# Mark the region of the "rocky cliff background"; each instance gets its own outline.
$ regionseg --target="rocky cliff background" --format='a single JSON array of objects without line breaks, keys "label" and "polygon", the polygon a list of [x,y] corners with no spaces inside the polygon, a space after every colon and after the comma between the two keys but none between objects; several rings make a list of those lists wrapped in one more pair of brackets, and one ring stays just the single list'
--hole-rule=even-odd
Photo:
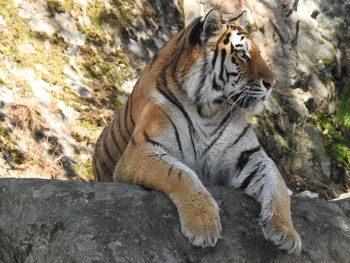
[{"label": "rocky cliff background", "polygon": [[[26,178],[31,177],[85,181],[92,180],[91,156],[96,138],[104,127],[112,118],[115,111],[127,98],[140,72],[157,51],[177,32],[183,27],[183,2],[179,0],[167,1],[147,0],[2,0],[0,4],[0,177]],[[306,190],[316,192],[323,198],[332,198],[349,191],[350,161],[349,137],[350,123],[350,108],[346,102],[350,96],[350,71],[349,50],[350,1],[311,0],[278,1],[210,0],[204,1],[206,10],[214,7],[225,13],[239,14],[243,9],[248,11],[248,30],[261,48],[263,54],[276,75],[278,89],[263,115],[252,118],[261,142],[278,165],[290,189],[297,193]]]}]

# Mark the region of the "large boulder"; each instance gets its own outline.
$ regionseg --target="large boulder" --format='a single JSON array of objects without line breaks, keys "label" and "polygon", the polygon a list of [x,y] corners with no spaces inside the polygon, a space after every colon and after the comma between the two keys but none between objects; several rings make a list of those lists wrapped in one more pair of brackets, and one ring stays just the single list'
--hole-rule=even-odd
[{"label": "large boulder", "polygon": [[350,256],[350,199],[331,202],[314,199],[292,198],[292,209],[295,228],[300,233],[303,243],[303,251],[300,257],[288,255],[276,249],[272,244],[265,240],[258,224],[259,208],[257,203],[242,193],[228,187],[210,187],[209,190],[220,204],[223,229],[223,236],[215,248],[202,249],[191,246],[181,233],[178,215],[175,207],[165,195],[157,191],[145,189],[139,186],[119,183],[90,183],[29,179],[1,179],[0,184],[0,198],[1,202],[0,221],[0,262],[6,263],[21,262],[32,263],[77,262],[82,263],[113,262],[281,262],[285,263],[292,262],[349,262]]}]

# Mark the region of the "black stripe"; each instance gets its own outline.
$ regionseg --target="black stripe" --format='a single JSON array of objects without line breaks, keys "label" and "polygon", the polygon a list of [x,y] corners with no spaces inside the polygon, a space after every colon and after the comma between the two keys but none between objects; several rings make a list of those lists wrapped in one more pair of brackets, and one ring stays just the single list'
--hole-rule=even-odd
[{"label": "black stripe", "polygon": [[219,75],[219,79],[225,82],[223,78],[224,63],[225,61],[226,55],[226,51],[227,50],[223,49],[221,51],[221,66]]},{"label": "black stripe", "polygon": [[168,91],[163,90],[159,87],[159,83],[158,82],[156,87],[159,92],[167,99],[179,109],[182,113],[187,121],[189,129],[190,134],[190,138],[194,153],[195,159],[197,154],[195,146],[192,135],[196,136],[195,128],[194,130],[193,124],[188,114],[185,110],[183,106],[172,93],[169,89]]},{"label": "black stripe", "polygon": [[238,142],[246,133],[251,126],[251,124],[247,124],[245,128],[243,129],[241,133],[231,145],[227,147],[224,151],[225,152],[230,148],[234,146],[234,145],[238,143]]},{"label": "black stripe", "polygon": [[116,140],[116,136],[114,132],[115,125],[114,125],[116,121],[116,119],[114,119],[112,124],[111,127],[111,131],[110,136],[112,136],[112,140],[114,144],[121,155],[123,153],[117,141]]},{"label": "black stripe", "polygon": [[[235,94],[232,98],[231,96],[231,100],[235,102],[237,106],[238,106],[242,107],[243,105],[244,99],[241,99],[245,97],[244,95],[242,98],[242,96],[244,92],[245,91],[240,91],[242,92]],[[238,104],[237,102],[238,100]]]},{"label": "black stripe", "polygon": [[95,181],[101,181],[101,180],[98,167],[97,166],[97,162],[96,164],[97,160],[95,155],[93,158],[93,164],[95,179]]},{"label": "black stripe", "polygon": [[248,73],[241,73],[238,78],[236,82],[237,83],[243,79],[247,74]]},{"label": "black stripe", "polygon": [[181,143],[179,134],[177,129],[174,123],[169,117],[170,116],[167,116],[172,125],[174,129],[176,139],[178,147],[180,151],[182,156],[183,156],[183,151]]},{"label": "black stripe", "polygon": [[[266,176],[265,172],[264,174],[262,174],[258,180],[256,180],[255,184],[259,184],[259,182]],[[265,166],[261,167],[259,165],[259,163],[257,166],[262,172]],[[262,185],[264,185],[263,183]]]},{"label": "black stripe", "polygon": [[221,95],[223,96],[220,96],[213,100],[213,103],[216,104],[221,104],[225,102],[227,98],[225,95]]},{"label": "black stripe", "polygon": [[135,123],[132,115],[132,109],[133,95],[137,86],[139,85],[139,80],[138,80],[135,85],[131,94],[130,95],[128,100],[130,100],[130,112],[129,117],[130,115],[130,120],[133,126],[133,128],[135,127]]},{"label": "black stripe", "polygon": [[177,127],[176,126],[169,116],[167,114],[162,108],[158,106],[158,107],[164,115],[165,115],[172,125],[174,130],[175,136],[179,150],[180,150],[182,156],[183,158],[183,152],[181,143],[180,138]]},{"label": "black stripe", "polygon": [[216,81],[215,76],[216,75],[214,75],[212,88],[217,91],[219,91],[223,90],[223,87],[219,86]]},{"label": "black stripe", "polygon": [[243,47],[243,45],[241,44],[236,44],[235,47]]},{"label": "black stripe", "polygon": [[204,151],[204,153],[205,153],[210,150],[213,145],[217,142],[222,135],[228,124],[228,121],[225,126],[226,127],[223,127],[219,133],[211,142]]},{"label": "black stripe", "polygon": [[177,39],[178,41],[182,40],[182,38],[186,32],[186,30],[184,29],[178,34]]},{"label": "black stripe", "polygon": [[203,105],[198,105],[200,104],[196,105],[197,112],[202,119],[204,116],[202,114]]},{"label": "black stripe", "polygon": [[231,40],[229,39],[231,35],[231,33],[228,33],[226,36],[226,37],[223,42],[226,46],[229,42]]},{"label": "black stripe", "polygon": [[131,137],[131,133],[128,128],[127,121],[128,112],[129,102],[129,98],[126,103],[126,105],[124,111],[125,111],[124,114],[124,121],[125,129],[127,133],[128,137]]},{"label": "black stripe", "polygon": [[250,173],[243,181],[239,188],[241,190],[246,190],[249,185],[251,181],[254,177],[259,169],[259,167],[258,167]]},{"label": "black stripe", "polygon": [[173,170],[173,166],[170,166],[170,167],[168,171],[168,176],[170,176]]},{"label": "black stripe", "polygon": [[180,60],[180,58],[182,54],[185,49],[183,46],[182,48],[177,56],[177,59],[173,66],[172,72],[173,70],[173,76],[174,80],[176,80],[176,76],[175,75],[177,71],[178,64]]},{"label": "black stripe", "polygon": [[107,143],[107,140],[104,140],[104,146],[103,148],[105,152],[106,153],[108,158],[110,162],[114,165],[116,162],[112,156],[112,155],[109,150]]},{"label": "black stripe", "polygon": [[235,76],[233,77],[238,76],[238,73],[236,72],[231,72],[227,71],[227,68],[226,71],[227,76]]},{"label": "black stripe", "polygon": [[[197,87],[194,97],[195,97],[194,100],[195,104],[199,104],[201,100],[202,96],[201,92],[204,86],[206,78],[207,64],[208,64],[207,57],[205,56],[203,64],[201,68],[201,78]],[[199,106],[202,107],[202,105]]]},{"label": "black stripe", "polygon": [[217,59],[218,51],[218,46],[217,44],[215,51],[214,52],[214,56],[212,62],[212,64],[213,70]]},{"label": "black stripe", "polygon": [[118,123],[118,127],[120,135],[123,140],[125,144],[128,144],[128,140],[124,137],[121,127],[121,120],[119,115]]},{"label": "black stripe", "polygon": [[154,140],[150,138],[148,134],[144,131],[143,134],[145,138],[146,142],[153,144],[154,146],[158,146],[164,149],[165,150],[167,150],[167,148],[159,142]]},{"label": "black stripe", "polygon": [[251,60],[245,53],[243,56],[243,59],[248,62]]},{"label": "black stripe", "polygon": [[178,174],[178,180],[181,181],[182,174],[181,170]]},{"label": "black stripe", "polygon": [[230,45],[230,54],[231,56],[234,51],[234,47],[232,43]]},{"label": "black stripe", "polygon": [[231,116],[231,113],[230,110],[222,120],[218,126],[211,135],[212,136],[216,133],[217,133],[220,128],[228,121]]},{"label": "black stripe", "polygon": [[265,185],[263,184],[262,184],[257,192],[256,197],[257,198],[260,196],[263,190]]},{"label": "black stripe", "polygon": [[156,87],[159,92],[173,104],[180,110],[186,119],[190,127],[191,131],[195,133],[195,132],[192,121],[191,120],[187,112],[184,108],[181,102],[175,97],[173,93],[169,90],[166,91],[161,89],[158,84]]},{"label": "black stripe", "polygon": [[[237,170],[242,171],[244,167],[245,167],[249,160],[250,156],[256,152],[260,151],[261,147],[260,145],[256,147],[249,150],[248,150],[241,152],[240,156],[236,165]],[[239,176],[239,175],[240,174],[236,175]]]},{"label": "black stripe", "polygon": [[236,60],[234,56],[231,56],[231,62],[234,64],[236,64]]},{"label": "black stripe", "polygon": [[109,169],[108,169],[106,164],[102,159],[102,161],[98,163],[102,164],[100,166],[105,172],[108,176],[113,177],[113,175]]}]

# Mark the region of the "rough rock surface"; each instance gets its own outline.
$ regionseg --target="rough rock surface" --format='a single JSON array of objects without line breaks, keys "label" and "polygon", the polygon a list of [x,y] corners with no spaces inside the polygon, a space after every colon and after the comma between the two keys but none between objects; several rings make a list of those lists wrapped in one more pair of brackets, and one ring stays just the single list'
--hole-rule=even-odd
[{"label": "rough rock surface", "polygon": [[140,186],[116,183],[91,183],[28,179],[1,179],[0,184],[0,198],[1,202],[0,221],[0,262],[8,263],[19,262],[33,263],[78,262],[82,263],[113,262],[284,262],[310,262],[345,263],[350,262],[350,199],[328,202],[315,199],[293,198],[292,208],[295,227],[300,234],[303,242],[303,249],[301,257],[291,256],[279,251],[271,244],[264,239],[258,223],[259,208],[257,203],[243,194],[231,188],[219,187],[208,188],[220,205],[223,229],[223,237],[214,248],[203,249],[192,247],[181,234],[178,216],[175,207],[167,197],[159,192],[146,190]]}]

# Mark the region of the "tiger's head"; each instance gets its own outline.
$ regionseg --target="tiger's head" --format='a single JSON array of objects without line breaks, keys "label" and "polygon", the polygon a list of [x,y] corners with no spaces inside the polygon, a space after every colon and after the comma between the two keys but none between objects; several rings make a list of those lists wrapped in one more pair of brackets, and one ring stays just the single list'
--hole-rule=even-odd
[{"label": "tiger's head", "polygon": [[230,110],[243,109],[254,114],[261,112],[263,106],[263,102],[271,93],[272,88],[274,84],[273,78],[273,74],[266,64],[260,54],[260,50],[248,33],[240,26],[238,21],[242,18],[243,13],[239,16],[228,21],[223,20],[221,14],[215,10],[211,10],[205,17],[199,18],[194,21],[185,29],[186,35],[186,54],[191,58],[193,62],[188,68],[188,73],[185,78],[184,85],[189,97],[196,105],[199,114],[206,116],[212,116],[221,108],[229,108]]}]

